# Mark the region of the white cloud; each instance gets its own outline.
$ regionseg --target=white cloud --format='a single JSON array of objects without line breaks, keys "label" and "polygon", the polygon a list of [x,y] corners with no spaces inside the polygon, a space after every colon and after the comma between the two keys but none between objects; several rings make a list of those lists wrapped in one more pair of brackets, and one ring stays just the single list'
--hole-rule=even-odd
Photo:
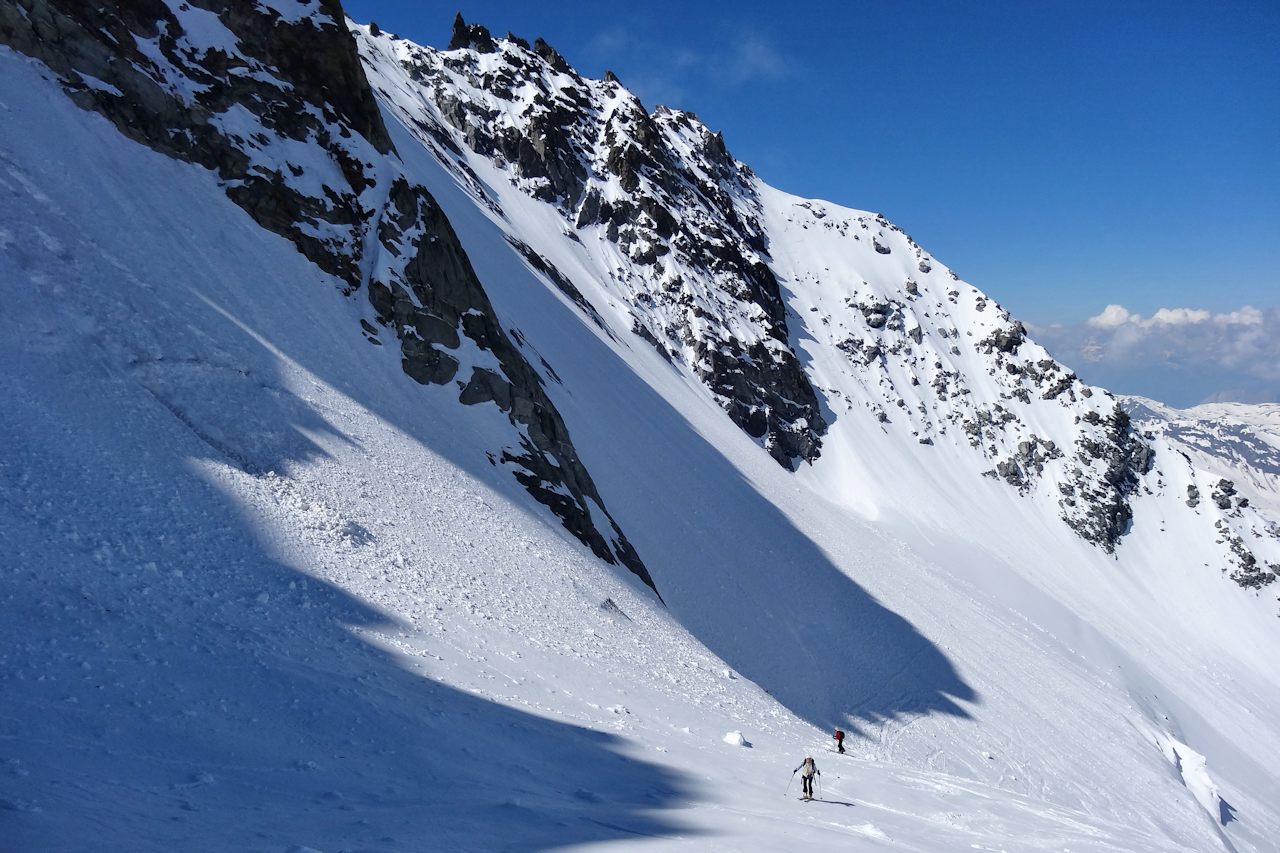
[{"label": "white cloud", "polygon": [[1255,326],[1262,325],[1265,320],[1264,313],[1258,309],[1251,306],[1245,306],[1238,310],[1224,314],[1216,314],[1213,319],[1216,323],[1228,325],[1242,325]]},{"label": "white cloud", "polygon": [[1181,326],[1203,323],[1212,319],[1217,322],[1228,324],[1256,323],[1261,321],[1261,312],[1249,306],[1228,314],[1212,315],[1208,310],[1182,307],[1172,308],[1159,308],[1150,318],[1145,318],[1141,315],[1131,312],[1122,305],[1110,304],[1099,314],[1089,318],[1086,322],[1091,327],[1102,329],[1116,329],[1128,324],[1143,328],[1149,328],[1155,326]]},{"label": "white cloud", "polygon": [[1115,328],[1131,320],[1140,319],[1122,306],[1117,304],[1110,304],[1099,314],[1090,318],[1086,321],[1088,325],[1098,328]]},{"label": "white cloud", "polygon": [[1112,304],[1082,323],[1034,328],[1034,337],[1067,365],[1079,370],[1084,380],[1123,393],[1143,394],[1178,405],[1190,405],[1233,388],[1232,394],[1258,399],[1273,399],[1280,395],[1280,308],[1261,309],[1247,305],[1229,312],[1213,313],[1205,309],[1181,307],[1159,308],[1148,318],[1130,311],[1122,305]]},{"label": "white cloud", "polygon": [[1210,312],[1202,309],[1176,308],[1160,308],[1145,324],[1149,326],[1158,325],[1185,325],[1206,322],[1210,317]]}]

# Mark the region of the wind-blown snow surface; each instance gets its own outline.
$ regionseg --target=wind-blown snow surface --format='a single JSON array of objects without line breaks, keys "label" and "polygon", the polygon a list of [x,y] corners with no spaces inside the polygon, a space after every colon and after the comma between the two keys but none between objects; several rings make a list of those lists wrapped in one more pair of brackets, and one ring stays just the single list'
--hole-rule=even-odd
[{"label": "wind-blown snow surface", "polygon": [[[479,205],[405,128],[388,119],[401,155],[449,214],[499,312],[564,380],[550,388],[589,469],[671,605],[669,614],[629,574],[598,562],[483,456],[505,434],[497,412],[459,406],[450,388],[421,388],[357,332],[361,308],[282,239],[257,228],[208,174],[125,142],[106,121],[75,109],[32,63],[0,50],[0,333],[4,620],[0,621],[0,836],[11,849],[521,849],[578,846],[707,849],[1268,849],[1280,828],[1274,803],[1280,747],[1268,713],[1278,704],[1274,615],[1219,580],[1173,559],[1144,517],[1115,562],[995,483],[960,478],[947,492],[950,461],[925,469],[874,429],[834,436],[820,464],[797,477],[776,464],[692,381],[621,325],[607,335],[531,271],[503,238],[509,231],[552,253],[562,224],[477,157],[472,166],[500,197],[506,220]],[[851,726],[850,757],[818,753],[824,801],[801,805],[786,784],[803,754],[823,749],[832,724]],[[573,276],[606,319],[609,295]],[[971,494],[972,507],[929,495]],[[913,516],[902,508],[913,493],[925,509]],[[572,255],[552,259],[572,275]]]}]

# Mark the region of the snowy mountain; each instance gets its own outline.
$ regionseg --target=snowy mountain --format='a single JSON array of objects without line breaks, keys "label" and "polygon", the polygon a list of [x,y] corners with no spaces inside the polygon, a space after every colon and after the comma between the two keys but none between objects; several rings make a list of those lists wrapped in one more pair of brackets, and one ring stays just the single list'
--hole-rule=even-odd
[{"label": "snowy mountain", "polygon": [[[0,835],[12,849],[525,849],[641,845],[663,849],[904,849],[1269,850],[1280,835],[1276,586],[1275,426],[1259,408],[1179,413],[1088,387],[1031,340],[1018,322],[879,215],[795,197],[766,185],[691,113],[643,106],[614,75],[587,80],[546,42],[501,38],[459,18],[443,51],[349,22],[331,0],[130,3],[91,8],[69,0],[26,0],[0,7],[0,220],[3,578]],[[821,754],[822,799],[797,804],[789,770],[828,743],[832,726],[849,730],[850,755]]]},{"label": "snowy mountain", "polygon": [[1142,479],[1155,459],[1111,394],[1092,390],[1027,338],[1025,328],[989,298],[966,284],[880,215],[785,195],[761,182],[694,115],[659,106],[652,114],[610,73],[603,82],[582,78],[549,44],[497,38],[457,16],[447,52],[419,46],[389,34],[355,28],[372,85],[386,108],[489,211],[532,266],[611,336],[628,329],[701,380],[733,420],[784,465],[817,460],[825,443],[866,447],[869,437],[839,421],[871,418],[874,431],[939,449],[937,465],[973,467],[1039,500],[1087,540],[1111,552],[1128,530]]},{"label": "snowy mountain", "polygon": [[[1186,504],[1194,509],[1205,501],[1222,514],[1213,521],[1219,536],[1237,556],[1228,574],[1242,587],[1257,588],[1273,584],[1277,571],[1276,562],[1260,562],[1246,543],[1280,539],[1280,425],[1280,406],[1271,404],[1212,403],[1181,411],[1141,397],[1125,397],[1124,404],[1140,429],[1161,440],[1181,457],[1195,476],[1186,486]],[[1273,559],[1277,559],[1274,550],[1267,553]]]}]

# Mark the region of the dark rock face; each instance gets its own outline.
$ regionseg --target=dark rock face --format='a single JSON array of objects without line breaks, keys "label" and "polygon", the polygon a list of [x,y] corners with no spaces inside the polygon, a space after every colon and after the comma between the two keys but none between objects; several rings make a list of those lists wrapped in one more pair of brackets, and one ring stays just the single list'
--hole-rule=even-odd
[{"label": "dark rock face", "polygon": [[980,342],[979,346],[984,347],[986,352],[998,351],[1007,354],[1014,354],[1026,339],[1026,328],[1021,322],[1014,322],[1009,328],[998,330]]},{"label": "dark rock face", "polygon": [[1232,510],[1232,500],[1236,493],[1235,484],[1231,481],[1224,478],[1219,480],[1210,496],[1219,509],[1226,511]]},{"label": "dark rock face", "polygon": [[[361,160],[391,151],[392,147],[359,61],[336,0],[319,0],[315,13],[290,22],[248,0],[183,4],[177,11],[160,0],[92,5],[71,0],[21,0],[0,6],[0,41],[47,64],[62,77],[69,95],[81,107],[103,113],[125,136],[170,156],[203,165],[225,180],[228,194],[262,226],[291,240],[301,252],[325,271],[349,280],[357,277],[357,244],[341,237],[317,235],[318,225],[333,225],[350,235],[365,214],[358,197],[367,184]],[[243,138],[220,120],[232,105],[247,109],[272,136],[312,144],[317,155],[335,166],[346,181],[320,195],[308,194],[263,154],[265,139]],[[218,47],[206,49],[187,40],[180,14],[195,14],[189,9],[210,11],[238,42],[235,56]],[[270,80],[271,76],[290,83],[287,93]],[[162,81],[182,79],[182,87],[166,87]],[[150,42],[159,59],[141,49]]]},{"label": "dark rock face", "polygon": [[[627,257],[617,279],[631,294],[640,334],[666,357],[683,363],[707,385],[736,424],[761,441],[779,463],[788,467],[817,457],[826,428],[817,397],[792,348],[779,283],[770,266],[752,172],[731,157],[720,134],[711,132],[692,115],[660,107],[651,114],[609,74],[603,82],[583,79],[556,50],[538,38],[531,49],[510,38],[497,44],[496,61],[477,49],[444,54],[423,47],[400,54],[405,67],[447,126],[426,131],[430,137],[449,136],[445,151],[463,145],[505,167],[525,192],[556,207],[573,230],[597,229]],[[622,197],[608,188],[615,182],[625,190]],[[500,117],[518,115],[515,127]],[[751,330],[747,339],[730,328]],[[450,48],[465,46],[457,37]]]},{"label": "dark rock face", "polygon": [[[1058,484],[1063,496],[1060,502],[1064,521],[1088,541],[1112,553],[1120,539],[1128,530],[1132,520],[1132,510],[1128,499],[1137,489],[1140,477],[1150,471],[1154,460],[1153,452],[1132,427],[1129,415],[1117,404],[1110,417],[1103,421],[1105,432],[1101,438],[1083,434],[1077,442],[1073,475],[1067,482]],[[1101,469],[1101,478],[1091,478],[1085,471]]]},{"label": "dark rock face", "polygon": [[1063,455],[1054,442],[1033,435],[1031,439],[1019,442],[1015,453],[997,464],[994,472],[986,472],[988,476],[994,476],[1004,480],[1024,494],[1030,491],[1036,479],[1043,474],[1046,463]]},{"label": "dark rock face", "polygon": [[[501,452],[519,482],[602,560],[626,566],[652,588],[651,575],[606,509],[536,371],[506,335],[451,226],[427,191],[404,177],[337,0],[318,0],[312,10],[291,20],[250,0],[166,2],[155,0],[100,5],[68,0],[20,0],[0,6],[0,41],[49,65],[77,105],[104,114],[124,135],[163,154],[208,168],[222,178],[228,196],[264,228],[291,240],[305,257],[341,281],[348,296],[364,287],[379,322],[396,331],[405,373],[420,384],[441,385],[457,380],[463,405],[495,404],[514,426],[517,447]],[[495,356],[502,371],[466,367],[457,355],[463,336]],[[476,51],[494,47],[486,29],[466,26],[459,16],[454,35]],[[194,41],[219,26],[226,30],[219,47]],[[284,140],[303,160],[295,164],[271,149]],[[364,338],[381,345],[376,328],[362,320]]]}]

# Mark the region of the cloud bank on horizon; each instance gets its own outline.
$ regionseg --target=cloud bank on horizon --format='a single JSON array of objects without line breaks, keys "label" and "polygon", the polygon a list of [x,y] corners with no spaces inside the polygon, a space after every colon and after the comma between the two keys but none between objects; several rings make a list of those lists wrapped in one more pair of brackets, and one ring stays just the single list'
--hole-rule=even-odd
[{"label": "cloud bank on horizon", "polygon": [[1082,323],[1032,327],[1035,337],[1059,360],[1074,368],[1083,380],[1119,393],[1143,395],[1182,408],[1205,402],[1226,401],[1255,402],[1280,402],[1280,309],[1245,306],[1230,312],[1214,313],[1201,308],[1163,307],[1146,317],[1117,304],[1112,304]]}]

